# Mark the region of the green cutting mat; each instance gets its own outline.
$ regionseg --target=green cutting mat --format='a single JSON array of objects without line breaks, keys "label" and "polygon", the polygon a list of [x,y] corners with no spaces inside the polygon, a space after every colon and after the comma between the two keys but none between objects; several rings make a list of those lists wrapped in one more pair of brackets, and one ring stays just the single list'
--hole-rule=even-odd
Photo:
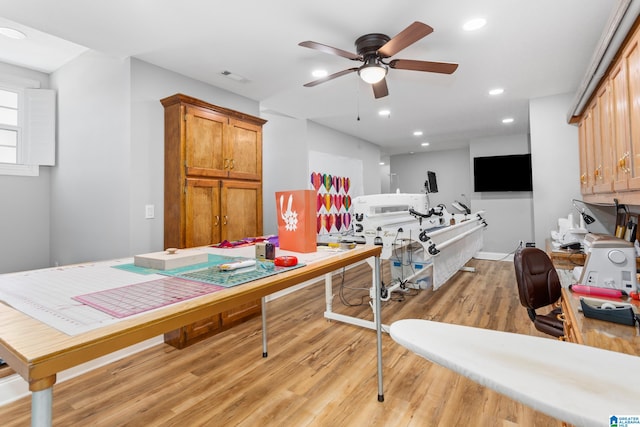
[{"label": "green cutting mat", "polygon": [[113,266],[116,268],[139,274],[158,274],[186,279],[219,286],[227,287],[231,287],[277,274],[286,271],[304,266],[304,264],[297,264],[296,266],[286,267],[275,266],[273,262],[269,261],[256,261],[256,265],[248,268],[233,270],[221,270],[217,267],[222,264],[250,259],[251,258],[233,257],[210,254],[207,262],[169,270],[160,270],[135,266],[134,264],[128,264]]}]

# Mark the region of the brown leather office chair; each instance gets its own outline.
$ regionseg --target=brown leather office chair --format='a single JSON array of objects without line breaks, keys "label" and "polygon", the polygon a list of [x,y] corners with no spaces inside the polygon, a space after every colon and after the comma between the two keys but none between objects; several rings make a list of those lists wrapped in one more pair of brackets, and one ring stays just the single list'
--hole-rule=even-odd
[{"label": "brown leather office chair", "polygon": [[528,247],[517,250],[514,259],[514,264],[521,306],[525,307],[537,330],[555,337],[560,337],[564,335],[563,323],[557,316],[562,313],[559,307],[552,310],[547,314],[540,314],[536,312],[537,309],[557,303],[561,296],[561,286],[559,278],[551,260],[545,252],[537,248]]}]

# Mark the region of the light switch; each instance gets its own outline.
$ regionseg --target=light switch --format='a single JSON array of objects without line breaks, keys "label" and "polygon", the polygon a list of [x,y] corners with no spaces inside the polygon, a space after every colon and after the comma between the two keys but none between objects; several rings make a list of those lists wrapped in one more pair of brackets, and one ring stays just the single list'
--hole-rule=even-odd
[{"label": "light switch", "polygon": [[154,205],[145,205],[145,219],[151,219],[155,218],[155,212]]}]

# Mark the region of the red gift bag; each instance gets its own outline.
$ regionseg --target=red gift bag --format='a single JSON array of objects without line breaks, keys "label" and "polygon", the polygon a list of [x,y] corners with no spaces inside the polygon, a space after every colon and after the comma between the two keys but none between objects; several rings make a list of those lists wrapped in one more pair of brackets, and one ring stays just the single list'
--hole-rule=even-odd
[{"label": "red gift bag", "polygon": [[316,192],[313,190],[293,190],[289,191],[276,192],[276,199],[279,247],[284,250],[304,253],[315,252],[317,247],[316,242],[317,238],[316,229]]}]

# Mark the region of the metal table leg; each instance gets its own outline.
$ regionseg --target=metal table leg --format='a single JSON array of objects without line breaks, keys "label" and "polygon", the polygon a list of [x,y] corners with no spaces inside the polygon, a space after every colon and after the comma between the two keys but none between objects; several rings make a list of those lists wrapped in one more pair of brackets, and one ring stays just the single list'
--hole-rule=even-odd
[{"label": "metal table leg", "polygon": [[267,347],[267,330],[266,307],[266,297],[262,297],[261,300],[262,323],[262,332],[263,350],[263,354],[262,355],[264,359],[268,356]]},{"label": "metal table leg", "polygon": [[374,278],[375,300],[375,309],[374,311],[377,340],[377,354],[378,376],[378,402],[384,402],[382,362],[382,332],[381,309],[381,288],[380,265],[380,258],[376,256],[374,260]]},{"label": "metal table leg", "polygon": [[52,423],[52,407],[53,387],[49,387],[39,391],[33,391],[32,394],[31,421],[31,427],[51,427]]}]

